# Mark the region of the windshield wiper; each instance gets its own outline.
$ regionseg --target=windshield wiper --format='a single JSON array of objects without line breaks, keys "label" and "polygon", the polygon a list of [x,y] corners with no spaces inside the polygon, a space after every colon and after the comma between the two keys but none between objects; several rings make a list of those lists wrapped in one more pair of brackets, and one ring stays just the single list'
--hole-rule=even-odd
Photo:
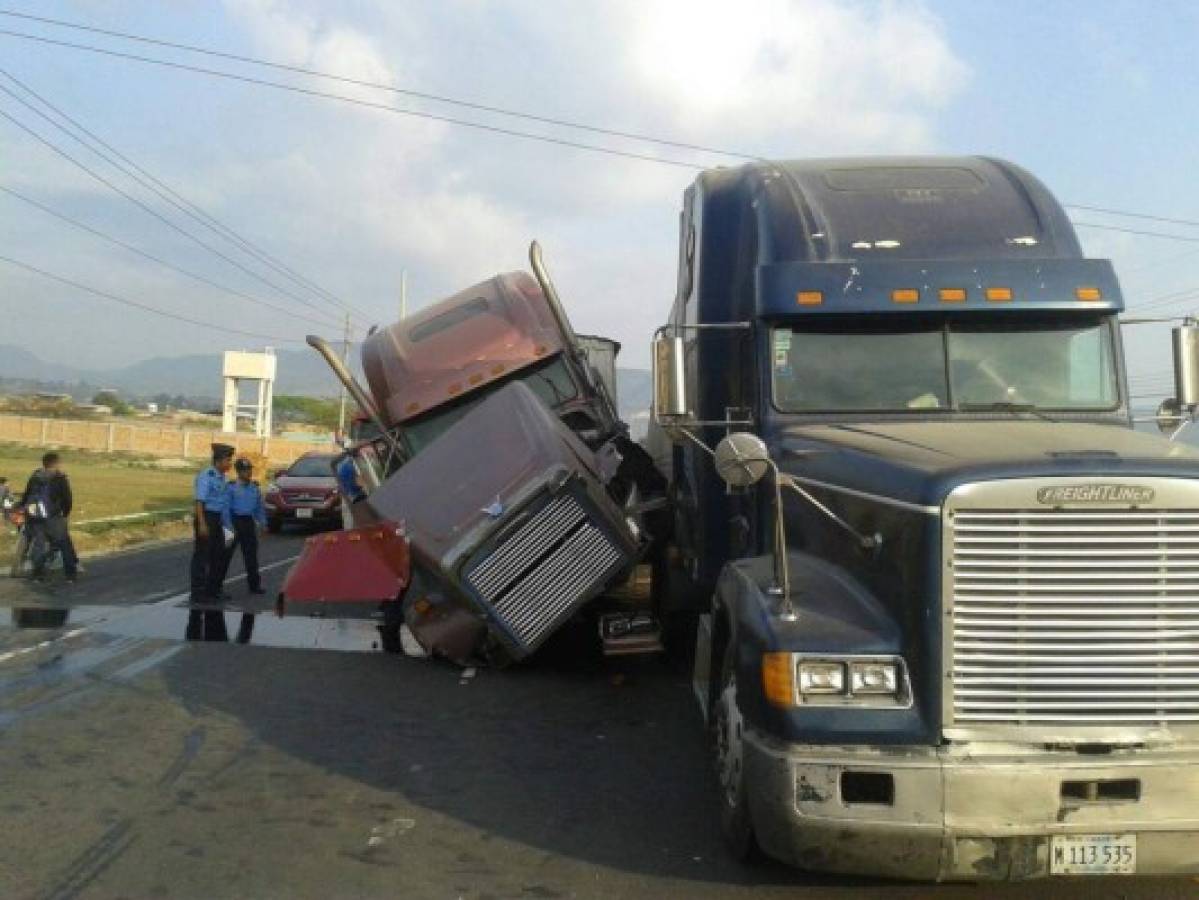
[{"label": "windshield wiper", "polygon": [[956,406],[959,411],[972,412],[994,412],[1027,413],[1048,422],[1053,422],[1057,421],[1039,410],[1035,405],[1028,403],[1016,403],[1008,401],[996,401],[992,402],[972,403],[960,403]]}]

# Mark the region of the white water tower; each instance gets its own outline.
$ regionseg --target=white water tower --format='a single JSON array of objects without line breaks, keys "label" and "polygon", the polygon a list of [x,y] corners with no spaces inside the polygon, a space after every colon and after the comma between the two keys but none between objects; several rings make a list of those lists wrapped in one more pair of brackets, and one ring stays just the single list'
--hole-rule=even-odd
[{"label": "white water tower", "polygon": [[[225,351],[223,361],[224,396],[222,431],[236,433],[238,417],[253,417],[255,435],[260,437],[269,436],[272,428],[273,388],[277,370],[277,360],[272,348],[266,348],[264,352]],[[255,402],[241,403],[241,384],[244,380],[256,383]]]}]

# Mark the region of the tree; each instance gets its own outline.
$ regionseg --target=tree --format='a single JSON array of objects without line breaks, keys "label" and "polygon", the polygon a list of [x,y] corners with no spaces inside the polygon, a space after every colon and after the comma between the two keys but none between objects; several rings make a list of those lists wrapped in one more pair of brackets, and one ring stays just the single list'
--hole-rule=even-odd
[{"label": "tree", "polygon": [[109,407],[115,415],[129,415],[132,411],[131,407],[114,391],[108,390],[101,390],[93,396],[92,403],[97,405]]},{"label": "tree", "polygon": [[338,427],[339,401],[335,399],[307,397],[294,395],[276,395],[273,402],[275,415],[281,421],[299,422],[313,425],[332,431]]}]

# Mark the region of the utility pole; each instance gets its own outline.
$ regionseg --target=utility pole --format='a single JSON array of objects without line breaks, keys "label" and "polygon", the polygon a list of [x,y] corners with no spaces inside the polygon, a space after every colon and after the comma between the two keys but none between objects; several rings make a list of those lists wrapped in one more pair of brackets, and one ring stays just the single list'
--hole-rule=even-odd
[{"label": "utility pole", "polygon": [[[343,384],[340,393],[340,397],[338,427],[338,436],[344,439],[345,433],[345,425],[347,394]],[[350,345],[351,330],[349,313],[346,313],[344,321],[344,329],[342,362],[348,366],[348,360]]]},{"label": "utility pole", "polygon": [[405,267],[401,272],[400,291],[400,320],[406,319],[407,297],[407,271]]}]

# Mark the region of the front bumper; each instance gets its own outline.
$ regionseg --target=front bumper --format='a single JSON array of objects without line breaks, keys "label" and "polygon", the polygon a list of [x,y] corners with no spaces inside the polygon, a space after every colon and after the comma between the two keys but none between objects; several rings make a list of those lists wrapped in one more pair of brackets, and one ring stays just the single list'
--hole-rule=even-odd
[{"label": "front bumper", "polygon": [[[787,745],[750,731],[745,737],[745,769],[755,834],[762,849],[770,855],[810,870],[921,880],[1014,880],[1049,876],[1050,836],[1062,834],[1137,834],[1137,874],[1199,874],[1199,747],[1121,751],[1101,756],[1015,747],[924,748],[840,747]],[[844,803],[841,793],[842,773],[890,774],[895,789],[890,803]],[[1062,782],[1139,780],[1138,799],[1090,802],[1062,798]]]},{"label": "front bumper", "polygon": [[[270,519],[292,521],[320,521],[325,522],[341,517],[341,503],[328,505],[294,506],[277,502],[265,504],[266,516]],[[305,510],[309,513],[300,517],[299,510]]]}]

